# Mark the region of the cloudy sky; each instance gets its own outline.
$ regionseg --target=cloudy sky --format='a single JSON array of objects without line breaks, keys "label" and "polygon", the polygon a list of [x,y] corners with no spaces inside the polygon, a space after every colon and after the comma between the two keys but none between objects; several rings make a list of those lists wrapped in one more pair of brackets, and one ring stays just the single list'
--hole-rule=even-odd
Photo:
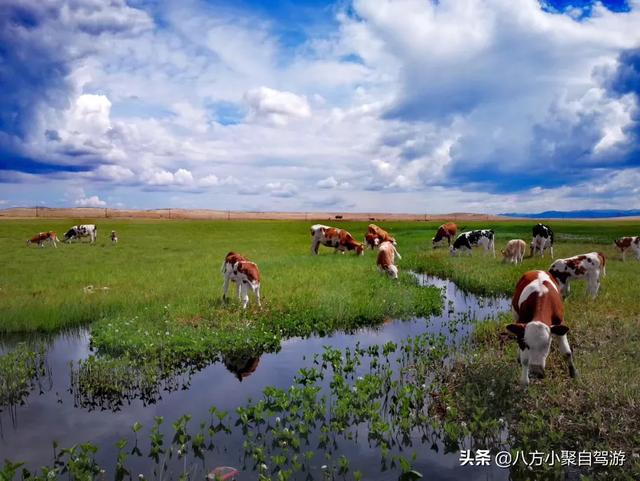
[{"label": "cloudy sky", "polygon": [[142,0],[0,0],[0,208],[16,205],[203,208],[243,210],[431,212],[533,212],[546,209],[640,208],[640,0],[596,2],[577,0],[339,0],[335,3],[317,0],[152,1]]}]

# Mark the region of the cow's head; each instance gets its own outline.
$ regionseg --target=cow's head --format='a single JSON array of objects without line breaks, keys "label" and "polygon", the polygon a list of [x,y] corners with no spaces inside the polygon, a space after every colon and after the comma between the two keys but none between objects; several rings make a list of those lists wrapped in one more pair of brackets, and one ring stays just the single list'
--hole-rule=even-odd
[{"label": "cow's head", "polygon": [[[551,334],[559,336],[565,335],[569,329],[566,325],[553,325],[550,327],[544,323],[539,321],[533,321],[526,324],[519,323],[507,324],[506,329],[510,332],[516,335],[519,347],[519,358],[522,363],[528,365],[530,375],[539,378],[544,378],[544,372],[548,355],[550,350],[551,340]],[[521,379],[521,384],[528,385],[528,379]]]},{"label": "cow's head", "polygon": [[63,239],[66,241],[71,239],[77,236],[77,234],[76,230],[72,228],[73,229],[69,229],[65,234]]},{"label": "cow's head", "polygon": [[444,237],[437,237],[437,236],[432,238],[432,246],[434,249],[442,246],[444,239]]},{"label": "cow's head", "polygon": [[457,249],[453,246],[452,245],[449,249],[450,255],[454,257],[457,256],[458,249]]},{"label": "cow's head", "polygon": [[359,256],[364,255],[364,246],[365,245],[358,243],[355,248],[356,254]]}]

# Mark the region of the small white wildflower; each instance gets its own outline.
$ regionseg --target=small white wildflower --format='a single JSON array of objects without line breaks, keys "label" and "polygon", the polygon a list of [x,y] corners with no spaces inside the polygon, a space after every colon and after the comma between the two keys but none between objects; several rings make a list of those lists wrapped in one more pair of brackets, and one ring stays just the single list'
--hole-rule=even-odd
[{"label": "small white wildflower", "polygon": [[362,380],[365,379],[361,376],[358,376],[357,379],[358,380]]},{"label": "small white wildflower", "polygon": [[169,331],[167,331],[166,330],[165,335],[169,336],[167,335],[170,335]]},{"label": "small white wildflower", "polygon": [[263,470],[267,470],[267,468],[268,468],[266,464],[262,463],[260,466],[261,469]]},{"label": "small white wildflower", "polygon": [[280,417],[276,417],[275,420],[276,424],[279,424],[281,420]]},{"label": "small white wildflower", "polygon": [[500,419],[498,420],[500,424],[504,424],[505,422],[506,421],[502,418],[498,418]]},{"label": "small white wildflower", "polygon": [[495,397],[493,396],[495,395],[493,391],[490,391],[489,394],[491,397]]},{"label": "small white wildflower", "polygon": [[322,470],[326,470],[327,469],[327,465],[322,465],[321,468]]},{"label": "small white wildflower", "polygon": [[461,424],[461,425],[463,428],[467,426],[466,422],[462,421]]},{"label": "small white wildflower", "polygon": [[139,479],[144,479],[144,475],[140,473],[138,476]]}]

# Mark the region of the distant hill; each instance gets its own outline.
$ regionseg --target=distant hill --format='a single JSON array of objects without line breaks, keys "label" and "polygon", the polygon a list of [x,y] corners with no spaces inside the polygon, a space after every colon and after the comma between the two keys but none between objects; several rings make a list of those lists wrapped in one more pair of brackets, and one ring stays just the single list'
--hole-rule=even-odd
[{"label": "distant hill", "polygon": [[538,213],[505,213],[499,215],[510,217],[533,218],[601,218],[624,217],[631,217],[640,216],[640,210],[605,210],[586,210],[564,211],[546,211]]}]

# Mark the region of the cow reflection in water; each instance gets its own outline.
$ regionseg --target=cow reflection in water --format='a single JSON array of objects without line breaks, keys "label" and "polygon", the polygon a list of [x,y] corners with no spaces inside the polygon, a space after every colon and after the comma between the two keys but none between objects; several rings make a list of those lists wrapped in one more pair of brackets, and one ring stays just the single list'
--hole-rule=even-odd
[{"label": "cow reflection in water", "polygon": [[256,371],[259,363],[260,357],[252,355],[234,354],[228,354],[223,357],[223,361],[226,368],[232,373],[233,373],[240,382],[245,378],[249,376]]}]

